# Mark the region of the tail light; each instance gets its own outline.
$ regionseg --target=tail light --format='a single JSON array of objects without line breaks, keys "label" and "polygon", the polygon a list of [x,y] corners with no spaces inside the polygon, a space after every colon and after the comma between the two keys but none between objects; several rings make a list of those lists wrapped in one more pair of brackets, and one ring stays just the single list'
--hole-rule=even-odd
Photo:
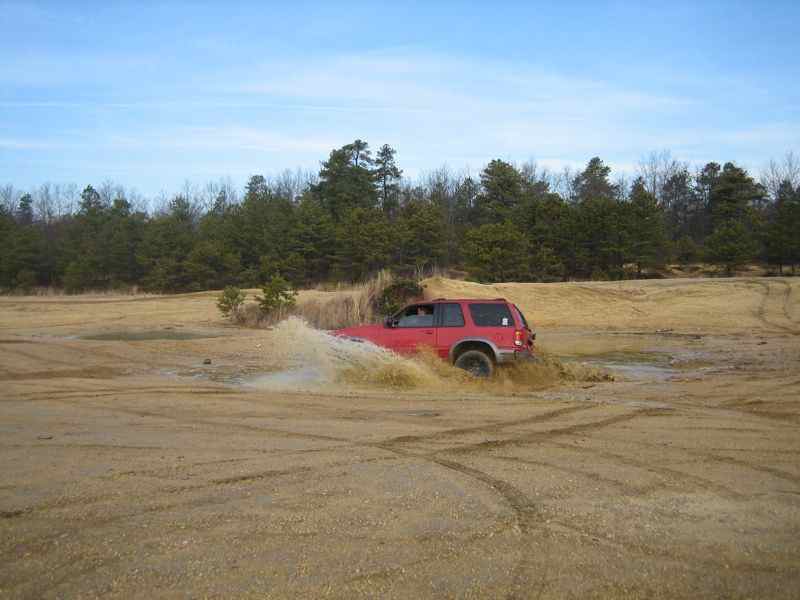
[{"label": "tail light", "polygon": [[517,346],[522,347],[524,344],[524,331],[520,330],[515,330],[515,332],[514,345]]}]

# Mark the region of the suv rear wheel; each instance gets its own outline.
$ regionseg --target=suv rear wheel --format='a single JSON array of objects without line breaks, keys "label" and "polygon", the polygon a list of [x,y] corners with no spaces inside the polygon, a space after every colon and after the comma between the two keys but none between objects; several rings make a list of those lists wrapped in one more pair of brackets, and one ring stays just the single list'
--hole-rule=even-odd
[{"label": "suv rear wheel", "polygon": [[454,364],[457,368],[465,370],[476,377],[490,377],[494,370],[494,365],[492,359],[484,352],[480,350],[469,350],[459,355]]}]

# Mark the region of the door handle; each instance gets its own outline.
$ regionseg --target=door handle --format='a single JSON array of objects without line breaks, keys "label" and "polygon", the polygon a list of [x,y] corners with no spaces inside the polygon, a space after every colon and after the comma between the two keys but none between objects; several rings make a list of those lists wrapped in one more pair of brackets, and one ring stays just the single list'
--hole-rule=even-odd
[{"label": "door handle", "polygon": [[434,332],[431,330],[425,330],[427,331],[423,331],[423,333],[429,335],[433,335]]}]

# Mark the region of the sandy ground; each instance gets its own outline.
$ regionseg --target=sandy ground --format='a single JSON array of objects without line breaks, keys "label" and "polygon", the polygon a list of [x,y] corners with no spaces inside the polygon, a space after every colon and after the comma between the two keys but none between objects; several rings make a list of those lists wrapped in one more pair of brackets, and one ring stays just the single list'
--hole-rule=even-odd
[{"label": "sandy ground", "polygon": [[[317,338],[233,329],[218,318],[211,293],[166,297],[0,298],[0,598],[181,597],[268,597],[798,598],[800,586],[800,280],[771,278],[738,280],[670,280],[645,282],[480,286],[443,280],[427,281],[428,296],[510,297],[538,324],[540,343],[566,361],[584,361],[617,374],[614,382],[564,381],[546,386],[472,385],[425,379],[399,387],[290,380],[284,389],[258,384],[260,373],[275,374],[288,348]],[[326,352],[318,348],[303,357],[316,360]]]}]

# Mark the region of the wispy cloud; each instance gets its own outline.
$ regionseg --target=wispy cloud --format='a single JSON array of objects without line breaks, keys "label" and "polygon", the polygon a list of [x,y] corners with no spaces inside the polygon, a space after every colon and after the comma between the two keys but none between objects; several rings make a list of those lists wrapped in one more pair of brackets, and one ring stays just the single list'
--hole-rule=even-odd
[{"label": "wispy cloud", "polygon": [[45,141],[20,139],[0,138],[0,148],[10,150],[49,150],[56,149],[64,146],[61,143],[52,141]]},{"label": "wispy cloud", "polygon": [[313,153],[323,155],[329,151],[335,144],[334,140],[283,134],[279,132],[256,128],[239,126],[226,127],[216,126],[172,128],[167,130],[147,131],[124,135],[111,135],[104,140],[109,146],[119,148],[162,148],[188,150],[196,149],[221,151],[230,150],[265,152]]}]

